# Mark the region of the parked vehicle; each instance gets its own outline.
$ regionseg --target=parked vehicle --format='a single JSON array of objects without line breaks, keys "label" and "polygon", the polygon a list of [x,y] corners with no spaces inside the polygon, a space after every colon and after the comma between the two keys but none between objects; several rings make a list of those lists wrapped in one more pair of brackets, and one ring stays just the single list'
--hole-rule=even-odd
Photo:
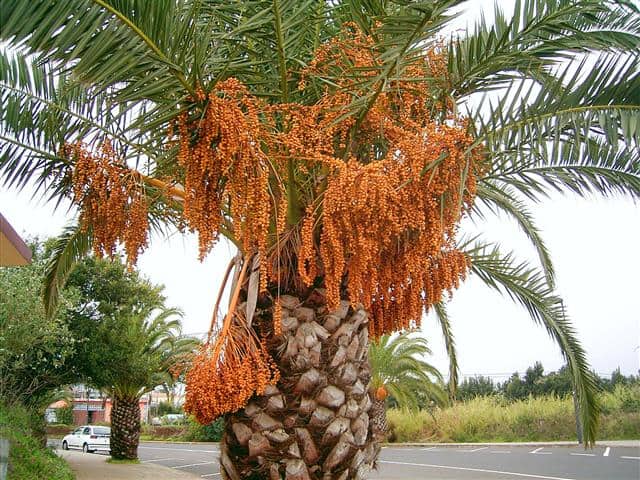
[{"label": "parked vehicle", "polygon": [[71,448],[77,448],[86,453],[91,453],[98,450],[110,451],[110,433],[111,429],[109,427],[88,425],[79,427],[71,433],[65,436],[62,441],[62,449],[67,450]]},{"label": "parked vehicle", "polygon": [[167,424],[174,424],[181,423],[185,422],[186,418],[184,414],[167,414],[161,417],[162,423]]}]

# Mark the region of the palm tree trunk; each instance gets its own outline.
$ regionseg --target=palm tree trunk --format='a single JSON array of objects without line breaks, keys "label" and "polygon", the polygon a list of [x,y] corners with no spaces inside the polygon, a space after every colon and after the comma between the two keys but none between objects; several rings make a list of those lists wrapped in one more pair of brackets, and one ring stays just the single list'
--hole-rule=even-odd
[{"label": "palm tree trunk", "polygon": [[140,414],[139,399],[136,397],[128,397],[115,395],[113,399],[113,407],[111,413],[111,435],[110,440],[111,456],[116,459],[137,459],[137,455],[140,433]]},{"label": "palm tree trunk", "polygon": [[388,425],[386,415],[386,404],[385,400],[380,400],[372,396],[372,404],[369,413],[371,420],[371,426],[374,437],[377,441],[382,441],[386,436],[388,432]]},{"label": "palm tree trunk", "polygon": [[[269,387],[264,395],[254,397],[244,409],[226,416],[224,434],[221,446],[221,469],[223,478],[233,480],[247,479],[326,480],[362,479],[375,464],[379,448],[372,435],[369,417],[371,402],[368,392],[370,373],[368,358],[368,315],[363,309],[355,310],[344,300],[339,311],[328,313],[322,290],[315,290],[306,301],[287,295],[281,296],[279,301],[282,308],[282,334],[270,349],[281,373],[281,379],[276,386]],[[262,315],[269,321],[273,311],[273,307]],[[259,330],[261,318],[254,318],[254,325]]]}]

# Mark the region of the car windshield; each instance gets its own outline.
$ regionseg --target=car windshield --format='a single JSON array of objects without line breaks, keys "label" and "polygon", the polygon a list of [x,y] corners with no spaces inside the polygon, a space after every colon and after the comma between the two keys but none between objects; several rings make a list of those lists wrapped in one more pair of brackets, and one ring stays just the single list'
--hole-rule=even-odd
[{"label": "car windshield", "polygon": [[94,434],[99,435],[110,435],[110,428],[106,427],[94,427]]}]

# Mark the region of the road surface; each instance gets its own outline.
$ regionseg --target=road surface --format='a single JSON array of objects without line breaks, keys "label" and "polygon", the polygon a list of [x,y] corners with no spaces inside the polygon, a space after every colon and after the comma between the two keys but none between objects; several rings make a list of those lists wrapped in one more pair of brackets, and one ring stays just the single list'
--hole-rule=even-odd
[{"label": "road surface", "polygon": [[[369,480],[457,479],[466,480],[640,480],[640,447],[597,447],[586,451],[581,446],[485,446],[469,445],[465,446],[394,447],[382,448],[378,471],[370,473]],[[202,477],[216,480],[220,478],[218,463],[219,449],[217,444],[186,444],[143,442],[139,448],[139,459],[145,463],[153,463],[191,472]]]}]

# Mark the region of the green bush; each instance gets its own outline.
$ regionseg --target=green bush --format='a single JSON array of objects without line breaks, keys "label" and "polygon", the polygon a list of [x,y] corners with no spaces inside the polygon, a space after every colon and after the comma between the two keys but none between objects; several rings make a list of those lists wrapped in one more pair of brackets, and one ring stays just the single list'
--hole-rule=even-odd
[{"label": "green bush", "polygon": [[149,425],[142,425],[142,440],[154,440],[177,441],[187,441],[186,439],[188,432],[188,426],[184,425],[159,425],[155,426]]},{"label": "green bush", "polygon": [[71,405],[67,405],[67,406],[57,409],[56,414],[56,423],[60,424],[69,425],[73,425],[74,423],[73,407]]},{"label": "green bush", "polygon": [[143,440],[187,441],[194,442],[217,442],[221,440],[224,429],[224,420],[221,418],[207,425],[202,425],[198,423],[190,416],[186,424],[178,425],[163,425],[157,426],[143,425],[141,435]]},{"label": "green bush", "polygon": [[190,416],[189,420],[187,433],[185,439],[187,441],[200,441],[217,442],[221,440],[224,429],[224,422],[222,418],[220,418],[207,425],[201,425],[192,418]]},{"label": "green bush", "polygon": [[[435,410],[432,415],[426,412],[409,413],[398,410],[388,410],[388,419],[390,427],[389,440],[393,442],[441,442],[534,441],[575,440],[576,436],[573,401],[571,396],[560,398],[552,396],[532,398],[511,402],[497,396],[491,397],[478,397],[472,400],[457,403],[448,408]],[[640,385],[617,385],[612,393],[604,393],[600,395],[603,412],[600,419],[598,439],[640,439]]]},{"label": "green bush", "polygon": [[8,407],[0,403],[0,437],[8,439],[10,443],[9,467],[8,480],[73,480],[75,477],[68,465],[64,460],[45,447],[34,437],[32,416],[25,408],[14,406]]}]

